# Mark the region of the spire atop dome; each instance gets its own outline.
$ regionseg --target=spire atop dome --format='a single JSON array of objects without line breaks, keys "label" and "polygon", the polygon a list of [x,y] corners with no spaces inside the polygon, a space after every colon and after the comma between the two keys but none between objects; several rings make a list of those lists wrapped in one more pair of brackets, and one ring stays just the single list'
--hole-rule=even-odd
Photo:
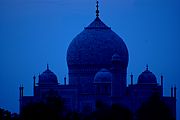
[{"label": "spire atop dome", "polygon": [[100,1],[96,0],[96,16],[99,17],[99,2]]},{"label": "spire atop dome", "polygon": [[109,27],[101,21],[99,17],[95,17],[97,18],[89,25],[87,25],[89,26],[84,28],[86,29],[112,29]]}]

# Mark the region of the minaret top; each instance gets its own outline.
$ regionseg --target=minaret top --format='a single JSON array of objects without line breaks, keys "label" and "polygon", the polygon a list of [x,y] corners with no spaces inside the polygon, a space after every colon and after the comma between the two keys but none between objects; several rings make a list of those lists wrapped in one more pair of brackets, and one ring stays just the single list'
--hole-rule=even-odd
[{"label": "minaret top", "polygon": [[49,64],[47,64],[47,70],[49,70]]},{"label": "minaret top", "polygon": [[147,63],[146,68],[146,70],[149,70],[149,67]]},{"label": "minaret top", "polygon": [[96,0],[96,16],[99,17],[99,2],[100,1]]},{"label": "minaret top", "polygon": [[34,81],[36,78],[35,74],[33,77]]}]

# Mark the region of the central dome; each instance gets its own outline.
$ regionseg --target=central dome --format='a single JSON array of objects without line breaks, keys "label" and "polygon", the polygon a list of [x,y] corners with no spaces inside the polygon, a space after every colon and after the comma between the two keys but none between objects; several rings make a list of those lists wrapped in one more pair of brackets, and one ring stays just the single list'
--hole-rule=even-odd
[{"label": "central dome", "polygon": [[126,68],[128,64],[128,51],[126,46],[122,39],[106,25],[98,18],[100,17],[96,17],[96,19],[87,27],[79,34],[72,40],[67,51],[67,61],[68,67],[71,67],[73,65],[110,65],[111,63],[111,59],[114,53],[119,53],[121,62]]},{"label": "central dome", "polygon": [[111,30],[111,28],[106,25],[102,22],[98,16],[97,16],[95,20],[79,34],[73,39],[68,48],[67,53],[67,60],[68,68],[69,80],[69,84],[80,84],[83,86],[87,86],[93,83],[95,74],[100,70],[100,69],[105,68],[110,70],[112,66],[112,57],[116,52],[119,56],[119,61],[121,65],[122,70],[125,70],[122,74],[126,73],[128,62],[129,57],[127,48],[124,42],[116,33]]}]

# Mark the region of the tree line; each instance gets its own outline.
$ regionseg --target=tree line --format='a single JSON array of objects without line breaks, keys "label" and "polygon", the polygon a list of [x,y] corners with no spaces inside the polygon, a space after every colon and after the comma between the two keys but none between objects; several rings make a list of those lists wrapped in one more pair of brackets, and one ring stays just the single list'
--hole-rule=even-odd
[{"label": "tree line", "polygon": [[175,119],[172,115],[169,108],[166,105],[158,96],[153,96],[145,103],[138,109],[136,113],[133,113],[128,109],[120,105],[113,104],[112,106],[108,106],[102,102],[97,100],[96,105],[96,111],[87,114],[69,111],[65,108],[63,100],[59,97],[53,97],[55,96],[51,97],[47,97],[45,101],[45,102],[30,103],[25,107],[21,111],[20,115],[15,114],[11,114],[8,110],[0,109],[0,120],[175,120]]}]

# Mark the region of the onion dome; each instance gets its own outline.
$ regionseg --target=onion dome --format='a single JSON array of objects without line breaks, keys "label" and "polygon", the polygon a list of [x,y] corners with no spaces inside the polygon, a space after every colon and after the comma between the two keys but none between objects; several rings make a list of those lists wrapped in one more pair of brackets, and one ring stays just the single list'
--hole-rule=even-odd
[{"label": "onion dome", "polygon": [[73,39],[68,48],[67,53],[67,61],[68,67],[70,67],[74,65],[84,65],[88,64],[99,65],[110,65],[111,63],[111,59],[114,53],[118,53],[120,57],[122,63],[126,66],[128,65],[128,51],[126,46],[123,40],[114,32],[106,25],[101,21],[99,17],[95,17],[97,18],[87,27],[79,34]]},{"label": "onion dome", "polygon": [[88,85],[88,84],[93,82],[95,74],[97,73],[99,69],[104,68],[111,69],[112,65],[112,57],[114,53],[115,53],[119,54],[120,58],[121,66],[120,66],[125,72],[127,69],[128,61],[129,59],[128,50],[123,40],[116,33],[112,31],[110,27],[103,23],[99,17],[99,10],[98,1],[97,4],[96,16],[95,20],[86,27],[85,27],[83,31],[76,36],[71,42],[67,50],[67,54],[66,58],[68,67],[69,80],[69,84],[79,84],[79,83]]},{"label": "onion dome", "polygon": [[138,80],[138,84],[157,84],[157,80],[155,75],[151,72],[148,70],[148,65],[146,69],[146,70],[139,75]]},{"label": "onion dome", "polygon": [[104,69],[102,69],[98,72],[96,74],[94,78],[94,83],[111,83],[112,79],[112,75],[110,71],[106,69],[102,68]]},{"label": "onion dome", "polygon": [[39,83],[37,84],[58,84],[57,76],[50,70],[48,65],[47,64],[47,69],[41,74],[39,76]]}]

